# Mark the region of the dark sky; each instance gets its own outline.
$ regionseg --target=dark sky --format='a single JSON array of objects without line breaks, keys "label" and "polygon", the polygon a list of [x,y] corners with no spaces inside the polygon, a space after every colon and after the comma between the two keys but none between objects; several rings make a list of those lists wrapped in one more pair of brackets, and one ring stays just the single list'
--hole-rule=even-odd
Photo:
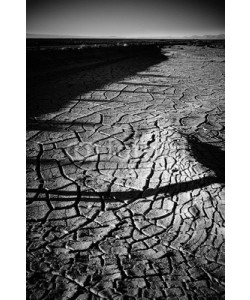
[{"label": "dark sky", "polygon": [[224,11],[224,1],[218,0],[27,0],[27,33],[34,34],[48,34],[80,36],[103,37],[111,36],[132,38],[135,37],[165,37],[169,36],[178,37],[189,35],[220,34],[225,32],[224,25],[225,20]]}]

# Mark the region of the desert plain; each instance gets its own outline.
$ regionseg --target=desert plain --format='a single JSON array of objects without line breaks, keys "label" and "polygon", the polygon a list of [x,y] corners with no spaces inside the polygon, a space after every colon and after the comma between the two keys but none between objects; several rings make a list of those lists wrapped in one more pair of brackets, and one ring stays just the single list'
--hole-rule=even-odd
[{"label": "desert plain", "polygon": [[98,65],[78,67],[75,71],[40,72],[42,76],[28,79],[27,100],[27,300],[135,299],[206,300],[224,299],[224,232],[225,178],[224,173],[225,55],[224,47],[211,43],[200,46],[196,44],[161,46],[159,55],[137,55]]}]

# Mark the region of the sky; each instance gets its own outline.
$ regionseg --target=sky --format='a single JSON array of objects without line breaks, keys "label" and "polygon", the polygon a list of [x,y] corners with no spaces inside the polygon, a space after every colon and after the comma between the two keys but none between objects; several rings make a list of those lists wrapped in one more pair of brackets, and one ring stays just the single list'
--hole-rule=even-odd
[{"label": "sky", "polygon": [[96,37],[103,38],[107,37],[134,38],[150,38],[179,37],[194,35],[221,34],[225,34],[225,2],[220,0],[26,0],[26,33],[31,34],[66,35],[84,37]]}]

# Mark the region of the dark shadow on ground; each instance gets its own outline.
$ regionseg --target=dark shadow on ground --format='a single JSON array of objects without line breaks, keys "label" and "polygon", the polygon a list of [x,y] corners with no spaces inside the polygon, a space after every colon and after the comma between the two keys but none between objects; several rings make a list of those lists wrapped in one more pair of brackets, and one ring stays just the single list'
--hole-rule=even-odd
[{"label": "dark shadow on ground", "polygon": [[187,137],[191,152],[195,159],[203,165],[214,172],[218,183],[225,183],[225,151],[221,150],[220,148],[215,146],[208,143],[201,142],[199,139],[194,136],[189,136],[191,137]]},{"label": "dark shadow on ground", "polygon": [[[142,47],[137,49],[133,56],[130,52],[130,58],[124,57],[122,61],[112,63],[108,62],[98,67],[83,67],[71,70],[65,70],[57,73],[43,71],[43,76],[33,75],[32,71],[27,69],[27,125],[29,128],[29,121],[33,117],[48,113],[55,112],[66,104],[68,101],[76,99],[79,95],[102,88],[105,85],[117,82],[127,77],[136,75],[139,72],[146,70],[150,67],[167,59],[167,57],[161,53],[161,48],[154,45],[146,48]],[[36,64],[34,60],[32,64]]]},{"label": "dark shadow on ground", "polygon": [[43,121],[39,120],[35,120],[29,119],[27,122],[27,130],[31,130],[48,131],[56,131],[60,132],[69,130],[77,127],[83,131],[83,127],[89,127],[93,128],[95,126],[101,125],[100,123],[88,122],[81,122],[75,121],[69,122],[65,121],[45,120]]},{"label": "dark shadow on ground", "polygon": [[36,201],[46,200],[47,196],[52,200],[63,201],[76,200],[90,202],[98,202],[102,201],[109,202],[121,202],[129,200],[134,200],[138,198],[143,198],[160,195],[165,196],[171,197],[180,193],[190,191],[198,188],[202,188],[214,183],[218,183],[217,177],[210,176],[190,181],[171,184],[167,185],[163,187],[153,189],[149,189],[142,191],[138,190],[134,190],[122,192],[103,192],[87,191],[75,192],[77,191],[52,190],[48,191],[44,189],[36,189],[28,188],[26,192],[36,194],[35,198],[29,197],[26,199],[29,201]]},{"label": "dark shadow on ground", "polygon": [[[150,67],[167,59],[167,57],[161,54],[161,48],[153,47],[152,51],[148,51],[138,56],[121,61],[86,70],[86,69],[61,73],[51,74],[48,73],[46,78],[42,77],[30,78],[27,82],[27,124],[28,130],[32,130],[61,131],[69,129],[73,126],[77,126],[82,127],[98,125],[94,123],[55,121],[51,120],[45,121],[33,119],[35,116],[56,111],[65,105],[70,100],[76,99],[78,101],[87,102],[112,102],[112,100],[103,100],[95,99],[92,100],[76,98],[81,94],[100,89],[105,85],[115,82],[137,85],[137,83],[123,82],[121,80],[127,77],[132,76],[149,68]],[[147,197],[159,194],[171,196],[180,193],[204,187],[213,183],[225,184],[225,155],[223,151],[212,145],[201,142],[196,138],[192,137],[187,137],[191,152],[195,159],[203,165],[214,172],[215,176],[211,176],[190,181],[171,184],[159,188],[142,190],[133,190],[122,192],[112,192],[78,191],[73,192],[60,190],[28,189],[27,191],[31,193],[35,193],[37,197],[45,194],[47,198],[57,196],[56,200],[66,200],[72,197],[79,200],[92,201],[100,201],[100,199],[107,201],[121,201],[134,199],[138,197]],[[53,162],[57,164],[57,160],[49,161],[43,162],[49,165]],[[142,85],[153,86],[161,86],[166,87],[165,85],[147,84]],[[33,164],[28,159],[27,164]],[[36,199],[30,198],[31,202]],[[114,89],[110,91],[121,91]]]},{"label": "dark shadow on ground", "polygon": [[[36,197],[49,198],[52,196],[53,200],[57,200],[64,201],[69,199],[82,200],[89,202],[101,201],[112,202],[121,202],[127,200],[133,200],[139,197],[145,198],[146,197],[155,196],[161,194],[172,197],[174,195],[184,192],[190,191],[198,188],[202,188],[214,183],[218,183],[224,186],[225,180],[225,152],[220,149],[220,148],[210,144],[202,142],[197,138],[193,136],[186,137],[190,147],[190,154],[202,165],[214,173],[214,176],[209,176],[189,181],[171,184],[157,188],[150,188],[142,190],[131,189],[123,192],[95,192],[94,190],[80,191],[79,188],[74,191],[63,190],[63,188],[48,191],[44,189],[27,189],[27,193],[34,193]],[[58,161],[53,159],[39,161],[41,164],[50,166],[54,165],[56,166],[64,164],[64,161]],[[27,166],[33,165],[37,164],[35,159],[27,159]],[[81,161],[81,165],[88,164],[88,162]],[[32,201],[37,200],[34,198],[28,198],[27,200]],[[77,164],[78,160],[73,163]],[[37,199],[41,201],[41,198]],[[65,162],[67,162],[66,158]]]}]

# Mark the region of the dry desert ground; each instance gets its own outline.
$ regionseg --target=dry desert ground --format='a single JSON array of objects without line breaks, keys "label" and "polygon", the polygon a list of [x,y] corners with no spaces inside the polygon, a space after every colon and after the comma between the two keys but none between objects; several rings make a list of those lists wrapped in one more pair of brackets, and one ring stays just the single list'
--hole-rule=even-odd
[{"label": "dry desert ground", "polygon": [[192,299],[207,300],[224,299],[224,80],[225,50],[218,47],[177,46],[163,47],[161,58],[147,57],[133,57],[88,70],[80,69],[73,72],[51,77],[27,89],[27,299],[75,300],[92,299],[153,299],[188,300]]}]

